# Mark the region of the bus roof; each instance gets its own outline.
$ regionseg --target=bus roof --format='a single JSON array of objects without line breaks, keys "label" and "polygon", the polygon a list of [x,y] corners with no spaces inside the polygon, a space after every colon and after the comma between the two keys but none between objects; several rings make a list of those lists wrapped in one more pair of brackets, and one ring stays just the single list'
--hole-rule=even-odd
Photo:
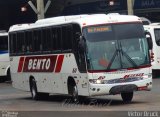
[{"label": "bus roof", "polygon": [[22,24],[14,25],[11,27],[10,28],[9,32],[16,31],[31,29],[36,28],[49,26],[65,24],[72,23],[76,23],[78,24],[82,27],[92,25],[104,24],[111,23],[115,23],[132,22],[142,22],[140,18],[136,16],[123,15],[119,15],[114,13],[115,14],[111,14],[105,15],[107,14],[101,14],[81,15],[64,16],[62,16],[50,18],[39,20],[34,23],[30,24]]}]

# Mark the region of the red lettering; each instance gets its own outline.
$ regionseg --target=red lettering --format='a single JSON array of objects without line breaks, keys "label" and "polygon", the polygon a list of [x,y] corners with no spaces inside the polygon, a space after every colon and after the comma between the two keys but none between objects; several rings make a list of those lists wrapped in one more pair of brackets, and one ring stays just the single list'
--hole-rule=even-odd
[{"label": "red lettering", "polygon": [[125,74],[124,79],[134,77],[141,77],[145,74],[143,73],[139,73],[141,74],[134,74],[126,75]]}]

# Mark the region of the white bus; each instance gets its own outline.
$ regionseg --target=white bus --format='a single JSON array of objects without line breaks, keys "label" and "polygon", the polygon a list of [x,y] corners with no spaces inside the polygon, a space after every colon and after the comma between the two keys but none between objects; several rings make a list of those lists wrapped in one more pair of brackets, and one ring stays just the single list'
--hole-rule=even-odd
[{"label": "white bus", "polygon": [[147,91],[151,90],[152,84],[151,66],[149,52],[149,48],[142,23],[142,21],[137,16],[117,15],[95,14],[91,15],[63,16],[40,20],[35,23],[31,24],[16,25],[11,27],[9,31],[11,72],[11,77],[13,81],[13,87],[27,91],[31,91],[32,98],[37,100],[42,96],[47,96],[50,94],[61,94],[72,95],[73,101],[77,101],[81,96],[88,97],[92,96],[109,95],[121,94],[122,98],[124,102],[129,102],[132,100],[134,91],[140,91],[144,90]]},{"label": "white bus", "polygon": [[160,52],[159,54],[160,50],[160,23],[153,23],[149,25],[144,25],[144,29],[149,32],[152,38],[153,45],[153,49],[152,51],[154,56],[152,57],[154,57],[152,63],[152,67],[153,73],[155,77],[160,76],[160,74],[158,73],[160,70]]},{"label": "white bus", "polygon": [[3,81],[10,80],[10,63],[9,59],[8,44],[8,33],[5,31],[0,31],[0,81]]}]

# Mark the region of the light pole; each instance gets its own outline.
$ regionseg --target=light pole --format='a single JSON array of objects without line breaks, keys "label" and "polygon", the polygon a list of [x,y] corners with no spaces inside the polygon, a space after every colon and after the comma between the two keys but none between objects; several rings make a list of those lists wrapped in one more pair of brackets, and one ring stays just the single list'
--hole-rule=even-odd
[{"label": "light pole", "polygon": [[134,0],[127,0],[128,13],[128,15],[134,15],[133,7],[134,5]]},{"label": "light pole", "polygon": [[44,19],[45,18],[44,7],[44,0],[37,0],[37,8],[38,12],[37,17],[39,19]]},{"label": "light pole", "polygon": [[28,3],[33,10],[37,15],[37,19],[39,20],[40,19],[44,19],[45,18],[45,14],[47,11],[51,3],[51,0],[48,0],[47,4],[46,4],[44,8],[44,0],[37,0],[37,9],[35,6],[32,2],[33,1],[29,1]]}]

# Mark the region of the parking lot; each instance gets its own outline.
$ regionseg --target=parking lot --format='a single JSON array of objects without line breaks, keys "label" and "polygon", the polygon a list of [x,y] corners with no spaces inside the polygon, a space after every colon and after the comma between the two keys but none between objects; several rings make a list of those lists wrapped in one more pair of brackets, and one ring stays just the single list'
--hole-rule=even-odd
[{"label": "parking lot", "polygon": [[36,101],[32,100],[30,92],[24,92],[13,88],[11,84],[12,83],[1,83],[0,86],[0,110],[4,110],[25,111],[156,111],[160,110],[160,79],[154,79],[153,82],[153,86],[152,91],[149,91],[135,92],[133,100],[131,104],[124,104],[121,99],[120,95],[110,96],[105,96],[93,97],[81,102],[77,103],[73,103],[70,101],[70,97],[66,96],[58,95],[50,95],[49,99],[42,100]]}]

